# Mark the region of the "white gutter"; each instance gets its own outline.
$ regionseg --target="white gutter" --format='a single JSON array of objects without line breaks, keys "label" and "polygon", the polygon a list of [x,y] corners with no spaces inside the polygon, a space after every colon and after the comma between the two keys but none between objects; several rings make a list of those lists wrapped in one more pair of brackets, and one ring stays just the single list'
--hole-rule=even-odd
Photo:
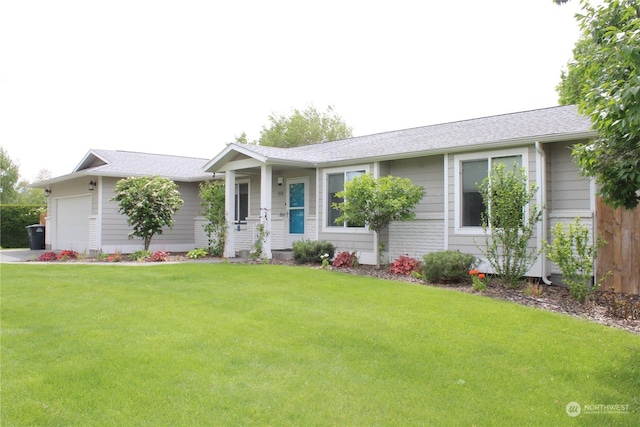
[{"label": "white gutter", "polygon": [[[546,159],[544,150],[540,141],[535,140],[536,160],[536,179],[539,189],[536,198],[536,202],[539,208],[543,208],[541,222],[538,226],[537,231],[537,248],[538,250],[542,249],[542,241],[547,239],[547,213],[546,174]],[[553,283],[547,278],[546,269],[546,256],[544,251],[540,253],[541,271],[541,278],[546,285],[550,285]]]}]

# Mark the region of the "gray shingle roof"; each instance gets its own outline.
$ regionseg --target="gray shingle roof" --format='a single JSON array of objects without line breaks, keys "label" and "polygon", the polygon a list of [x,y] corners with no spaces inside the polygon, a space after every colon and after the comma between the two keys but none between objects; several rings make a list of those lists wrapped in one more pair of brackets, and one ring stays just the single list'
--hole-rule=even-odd
[{"label": "gray shingle roof", "polygon": [[191,181],[211,177],[211,174],[204,174],[203,167],[209,159],[167,155],[111,150],[94,149],[89,152],[73,172],[90,171],[92,175],[117,176],[123,177],[132,176],[161,176],[180,181]]},{"label": "gray shingle roof", "polygon": [[357,137],[325,143],[285,149],[250,145],[242,147],[274,162],[283,161],[307,162],[314,165],[344,162],[359,159],[364,159],[409,157],[413,155],[460,151],[477,147],[529,143],[539,140],[544,141],[574,138],[583,138],[593,135],[589,119],[579,114],[576,107],[572,105],[547,108],[413,128]]}]

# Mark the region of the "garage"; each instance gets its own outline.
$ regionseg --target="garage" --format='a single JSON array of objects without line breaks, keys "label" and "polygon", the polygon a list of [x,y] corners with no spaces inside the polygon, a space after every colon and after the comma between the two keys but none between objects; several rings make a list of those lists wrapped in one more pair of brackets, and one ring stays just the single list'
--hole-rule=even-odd
[{"label": "garage", "polygon": [[60,198],[56,200],[56,219],[55,236],[53,236],[52,249],[57,250],[74,250],[78,252],[85,252],[89,244],[89,218],[91,214],[91,195],[85,195],[81,196]]}]

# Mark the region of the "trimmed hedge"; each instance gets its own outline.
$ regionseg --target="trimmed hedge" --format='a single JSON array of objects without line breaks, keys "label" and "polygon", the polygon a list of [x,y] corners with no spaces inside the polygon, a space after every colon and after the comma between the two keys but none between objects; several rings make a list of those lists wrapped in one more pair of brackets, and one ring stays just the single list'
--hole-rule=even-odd
[{"label": "trimmed hedge", "polygon": [[46,206],[30,205],[0,205],[0,246],[3,248],[29,248],[29,236],[26,227],[34,224],[38,224],[40,220],[40,214]]},{"label": "trimmed hedge", "polygon": [[469,272],[477,261],[476,257],[470,254],[464,254],[457,250],[445,250],[443,251],[432,252],[423,256],[422,274],[427,281],[433,283],[455,283],[464,281],[469,279]]},{"label": "trimmed hedge", "polygon": [[322,260],[321,255],[328,254],[328,259],[333,259],[335,252],[335,248],[333,244],[327,241],[302,240],[293,242],[292,249],[292,256],[295,263],[299,264],[314,263],[321,264]]}]

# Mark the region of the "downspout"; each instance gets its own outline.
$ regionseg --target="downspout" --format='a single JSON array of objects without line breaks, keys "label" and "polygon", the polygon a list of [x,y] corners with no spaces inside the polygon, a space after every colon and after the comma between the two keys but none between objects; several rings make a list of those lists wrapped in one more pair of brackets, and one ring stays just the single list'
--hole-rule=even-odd
[{"label": "downspout", "polygon": [[448,170],[449,172],[448,160],[449,158],[447,152],[444,155],[444,168],[443,166],[444,174],[444,178],[443,176],[444,184],[443,183],[444,190],[443,194],[444,200],[444,240],[443,249],[448,251],[449,247],[448,241],[449,235],[449,231],[448,227],[449,221],[448,211],[449,207],[449,185]]},{"label": "downspout", "polygon": [[100,251],[102,247],[102,235],[103,213],[103,195],[104,197],[103,189],[103,178],[101,175],[98,179],[98,186],[97,184],[98,192],[98,202],[97,229],[96,231],[97,235],[96,240],[97,238],[97,246],[96,250]]},{"label": "downspout", "polygon": [[[381,255],[380,250],[380,243],[378,237],[378,233],[374,232],[373,233],[373,238],[374,254],[376,262],[376,266],[377,265]],[[373,178],[375,179],[379,178],[380,174],[380,162],[376,161],[373,165]]]},{"label": "downspout", "polygon": [[[538,182],[539,190],[536,199],[538,206],[543,208],[541,222],[538,227],[537,234],[537,248],[538,250],[542,249],[542,241],[547,239],[547,211],[546,207],[547,203],[546,184],[546,158],[542,145],[539,141],[535,141],[536,159],[536,181]],[[551,285],[553,283],[547,278],[546,267],[546,256],[544,251],[540,253],[541,261],[541,277],[543,282],[547,285]]]},{"label": "downspout", "polygon": [[[315,228],[315,240],[318,241],[319,239],[320,226],[320,222],[321,212],[324,212],[320,205],[321,201],[320,196],[320,190],[321,182],[320,169],[316,166],[316,181],[315,185],[316,193],[315,198],[316,196],[316,210],[315,215],[316,219]],[[322,183],[323,188],[325,183]]]}]

